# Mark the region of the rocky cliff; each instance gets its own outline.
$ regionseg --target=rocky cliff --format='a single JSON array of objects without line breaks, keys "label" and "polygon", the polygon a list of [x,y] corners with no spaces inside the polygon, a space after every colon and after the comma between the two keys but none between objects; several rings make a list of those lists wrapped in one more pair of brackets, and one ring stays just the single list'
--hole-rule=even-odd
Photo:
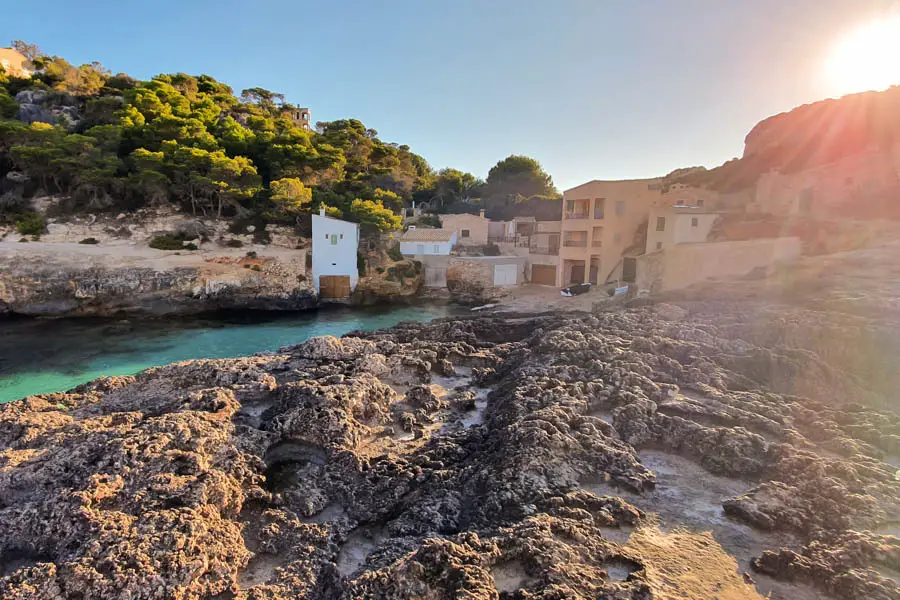
[{"label": "rocky cliff", "polygon": [[840,346],[875,347],[896,358],[896,347],[878,343],[880,332],[897,330],[897,313],[890,302],[868,317],[843,312],[855,304],[840,291],[813,309],[781,307],[789,323],[772,318],[756,284],[744,303],[719,304],[712,298],[624,311],[570,315],[489,317],[402,325],[386,331],[317,339],[262,357],[191,362],[151,369],[134,377],[102,379],[65,393],[30,398],[0,407],[0,597],[12,599],[88,598],[275,599],[525,598],[853,600],[898,598],[900,489],[895,473],[900,444],[900,415],[877,407],[893,392],[870,384],[893,371],[892,361],[843,363]]},{"label": "rocky cliff", "polygon": [[[266,231],[230,231],[228,222],[194,218],[169,210],[144,210],[129,214],[81,217],[49,217],[45,232],[33,238],[19,236],[13,228],[0,227],[0,313],[40,316],[108,316],[124,314],[184,314],[233,309],[264,310],[301,310],[316,306],[317,297],[306,267],[307,250],[298,248],[298,238],[290,228],[269,226]],[[191,239],[196,250],[168,251],[149,247],[155,236],[175,233]],[[55,198],[35,202],[40,211],[53,215]]]},{"label": "rocky cliff", "polygon": [[70,244],[53,244],[0,242],[0,312],[34,316],[110,316],[124,314],[164,315],[197,313],[231,309],[266,310],[300,310],[316,306],[316,293],[307,279],[303,253],[298,250],[292,258],[279,253],[261,254],[251,257],[241,252],[174,253],[124,247],[112,251],[108,248]]},{"label": "rocky cliff", "polygon": [[867,92],[811,103],[763,120],[752,129],[746,137],[743,158],[764,157],[772,168],[798,170],[830,162],[869,150],[888,150],[900,143],[900,85],[883,92]]},{"label": "rocky cliff", "polygon": [[[857,156],[863,163],[873,155],[893,164],[900,164],[900,85],[883,92],[866,92],[804,105],[761,121],[746,135],[743,155],[711,170],[700,167],[676,170],[665,177],[663,184],[665,190],[677,182],[724,193],[720,198],[723,207],[736,208],[725,194],[754,188],[762,175],[773,170],[787,174],[809,170]],[[866,187],[868,178],[878,177],[861,169],[854,185]],[[896,192],[896,172],[884,175],[893,181],[879,184],[888,185]],[[744,204],[753,199],[751,194],[745,198],[737,197],[732,199]]]}]

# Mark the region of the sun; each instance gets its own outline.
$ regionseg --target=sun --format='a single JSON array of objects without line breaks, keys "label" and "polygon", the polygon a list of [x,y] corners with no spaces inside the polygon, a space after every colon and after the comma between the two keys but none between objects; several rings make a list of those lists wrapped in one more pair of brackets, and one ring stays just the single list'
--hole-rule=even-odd
[{"label": "sun", "polygon": [[900,85],[900,16],[892,16],[879,19],[865,24],[850,32],[835,44],[826,63],[826,76],[830,85],[837,92],[843,94],[873,90],[883,90],[893,85]]}]

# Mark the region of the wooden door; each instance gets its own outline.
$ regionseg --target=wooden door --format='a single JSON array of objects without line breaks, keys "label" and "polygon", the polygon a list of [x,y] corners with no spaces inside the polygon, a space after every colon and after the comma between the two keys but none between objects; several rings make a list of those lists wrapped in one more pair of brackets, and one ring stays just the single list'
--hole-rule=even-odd
[{"label": "wooden door", "polygon": [[325,299],[337,299],[348,298],[350,295],[350,276],[326,276],[324,275],[320,277],[320,298]]},{"label": "wooden door", "polygon": [[570,284],[580,284],[584,282],[585,272],[585,264],[575,265],[571,266]]},{"label": "wooden door", "polygon": [[556,267],[552,265],[542,265],[534,264],[532,267],[532,272],[531,283],[539,285],[556,286]]},{"label": "wooden door", "polygon": [[623,274],[622,278],[624,282],[633,283],[636,281],[636,277],[637,265],[636,258],[630,257],[623,258]]}]

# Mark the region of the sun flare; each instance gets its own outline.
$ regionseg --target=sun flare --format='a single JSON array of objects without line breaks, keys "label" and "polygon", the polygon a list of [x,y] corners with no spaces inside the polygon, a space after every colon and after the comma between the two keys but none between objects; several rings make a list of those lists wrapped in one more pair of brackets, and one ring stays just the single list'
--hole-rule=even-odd
[{"label": "sun flare", "polygon": [[826,65],[826,74],[830,84],[837,92],[842,94],[874,90],[883,90],[891,86],[900,84],[900,15],[880,19],[865,24],[848,33],[834,45]]}]

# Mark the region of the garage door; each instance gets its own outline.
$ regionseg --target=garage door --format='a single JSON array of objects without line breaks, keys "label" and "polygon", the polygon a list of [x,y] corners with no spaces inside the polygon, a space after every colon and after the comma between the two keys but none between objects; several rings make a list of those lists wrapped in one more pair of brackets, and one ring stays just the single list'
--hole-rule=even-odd
[{"label": "garage door", "polygon": [[517,281],[518,266],[515,264],[509,264],[503,265],[499,264],[494,266],[494,286],[509,286],[516,285]]},{"label": "garage door", "polygon": [[426,266],[425,269],[425,287],[446,287],[447,283],[446,278],[447,268]]},{"label": "garage door", "polygon": [[552,265],[532,265],[532,270],[531,283],[539,285],[556,286],[556,267]]},{"label": "garage door", "polygon": [[328,276],[322,275],[319,282],[320,286],[320,298],[325,299],[341,299],[350,297],[350,276]]}]

